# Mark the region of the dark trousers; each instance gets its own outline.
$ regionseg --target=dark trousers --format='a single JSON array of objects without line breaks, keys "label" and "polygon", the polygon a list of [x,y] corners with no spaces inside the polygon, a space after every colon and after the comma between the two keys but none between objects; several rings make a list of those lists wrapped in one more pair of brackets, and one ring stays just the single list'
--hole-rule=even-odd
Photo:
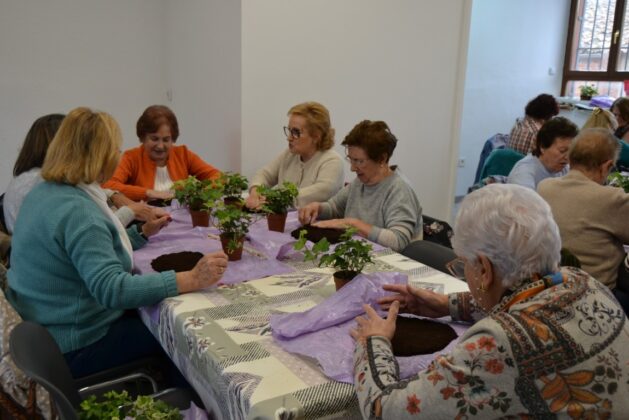
[{"label": "dark trousers", "polygon": [[617,284],[616,288],[612,290],[613,294],[619,302],[623,309],[625,314],[629,314],[629,271],[626,267],[623,260],[619,267],[618,271]]},{"label": "dark trousers", "polygon": [[99,340],[83,348],[63,354],[74,378],[79,378],[122,365],[147,357],[163,357],[168,365],[165,374],[169,386],[190,387],[187,382],[165,353],[159,343],[142,322],[135,311],[128,311],[111,325],[107,334]]}]

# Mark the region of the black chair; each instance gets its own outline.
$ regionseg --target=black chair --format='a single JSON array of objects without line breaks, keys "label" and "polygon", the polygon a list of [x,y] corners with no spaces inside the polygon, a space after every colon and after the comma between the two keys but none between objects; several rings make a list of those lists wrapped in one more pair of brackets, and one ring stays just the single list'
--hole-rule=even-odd
[{"label": "black chair", "polygon": [[433,268],[446,274],[450,274],[446,266],[447,263],[455,259],[456,255],[452,249],[434,242],[423,240],[410,243],[401,253],[403,255]]},{"label": "black chair", "polygon": [[[128,375],[99,384],[91,385],[79,389],[57,344],[47,330],[39,324],[27,321],[23,321],[12,330],[10,337],[10,352],[14,362],[27,376],[44,387],[50,394],[61,420],[74,420],[78,419],[77,411],[84,396],[90,395],[110,390],[119,385],[143,379],[153,382],[153,392],[157,392],[156,384],[143,373],[136,373]],[[185,409],[189,407],[192,396],[188,390],[181,389],[170,389],[153,394],[153,397],[161,399],[180,409]]]}]

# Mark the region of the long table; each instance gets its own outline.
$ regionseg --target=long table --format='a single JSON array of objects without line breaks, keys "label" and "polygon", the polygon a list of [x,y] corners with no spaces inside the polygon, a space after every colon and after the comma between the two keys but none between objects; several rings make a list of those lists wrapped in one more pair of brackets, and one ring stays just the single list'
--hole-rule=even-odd
[{"label": "long table", "polygon": [[[211,415],[219,419],[269,419],[360,418],[353,385],[332,380],[326,377],[313,359],[284,351],[272,338],[269,323],[270,315],[275,313],[304,311],[315,306],[333,293],[332,269],[321,269],[292,256],[280,263],[284,266],[279,273],[243,282],[232,281],[201,291],[166,299],[157,305],[140,309],[141,318],[201,397]],[[367,267],[366,272],[388,271],[407,273],[410,283],[445,293],[467,290],[467,284],[387,249],[376,247],[374,264]],[[187,216],[174,209],[175,221],[152,239],[146,248],[135,252],[136,268],[141,272],[151,271],[146,258],[155,255],[156,249],[204,251],[195,240],[196,249],[189,249],[185,239],[213,233],[212,228],[193,228],[187,225]],[[261,221],[251,229],[251,243],[258,244],[257,250],[273,260],[283,243],[293,240],[287,233],[269,238],[265,223]],[[216,248],[216,240],[205,238],[208,252]],[[298,226],[293,214],[289,219],[287,231]],[[240,273],[237,263],[230,263],[228,270]],[[266,238],[266,245],[259,245]]]}]

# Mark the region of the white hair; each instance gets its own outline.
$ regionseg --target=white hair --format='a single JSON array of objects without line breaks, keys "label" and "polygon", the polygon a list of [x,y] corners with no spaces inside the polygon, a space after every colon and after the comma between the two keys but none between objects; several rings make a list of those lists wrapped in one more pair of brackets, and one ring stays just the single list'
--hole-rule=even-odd
[{"label": "white hair", "polygon": [[557,270],[560,259],[561,240],[558,227],[554,220],[549,205],[533,190],[514,184],[491,184],[469,194],[463,201],[456,218],[452,243],[456,254],[474,263],[480,255],[487,257],[491,262],[498,278],[502,281],[503,286],[510,288],[519,281],[536,273],[543,275]]}]

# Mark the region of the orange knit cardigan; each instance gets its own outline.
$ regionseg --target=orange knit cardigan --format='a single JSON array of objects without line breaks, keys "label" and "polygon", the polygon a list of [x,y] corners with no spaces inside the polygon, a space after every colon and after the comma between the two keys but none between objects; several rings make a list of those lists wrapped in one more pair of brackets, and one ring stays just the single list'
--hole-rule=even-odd
[{"label": "orange knit cardigan", "polygon": [[[147,199],[145,190],[154,188],[156,172],[156,165],[145,151],[144,146],[140,145],[139,147],[125,151],[111,179],[104,183],[102,187],[121,192],[134,201]],[[172,146],[169,151],[167,167],[170,178],[174,181],[185,179],[191,174],[201,180],[218,178],[221,174],[219,170],[203,161],[199,156],[188,150],[186,146]]]}]

